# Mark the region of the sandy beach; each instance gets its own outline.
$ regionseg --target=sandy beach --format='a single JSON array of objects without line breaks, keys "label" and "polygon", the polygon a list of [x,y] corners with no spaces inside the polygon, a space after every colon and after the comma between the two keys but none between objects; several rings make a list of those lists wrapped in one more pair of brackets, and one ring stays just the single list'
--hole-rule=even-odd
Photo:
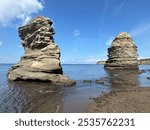
[{"label": "sandy beach", "polygon": [[140,89],[128,90],[123,90],[113,91],[108,94],[103,94],[105,95],[92,99],[95,101],[89,106],[88,111],[88,112],[99,113],[149,113],[150,111],[150,88],[138,88]]}]

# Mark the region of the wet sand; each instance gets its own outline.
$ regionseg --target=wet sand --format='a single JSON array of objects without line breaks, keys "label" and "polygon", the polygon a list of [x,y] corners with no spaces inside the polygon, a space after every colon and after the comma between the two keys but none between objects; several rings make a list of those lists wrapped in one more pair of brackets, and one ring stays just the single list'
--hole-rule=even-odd
[{"label": "wet sand", "polygon": [[92,102],[88,109],[87,112],[91,112],[112,113],[146,113],[150,112],[150,87],[146,87],[140,86],[139,82],[138,84],[139,71],[108,71],[109,75],[107,82],[111,85],[112,89],[112,91],[111,92],[107,94],[103,94],[103,96],[100,96],[96,98],[93,98],[93,104]]},{"label": "wet sand", "polygon": [[91,112],[108,113],[149,113],[150,111],[150,89],[148,88],[133,90],[123,90],[113,91],[108,94],[92,99],[95,101],[89,107],[87,112]]}]

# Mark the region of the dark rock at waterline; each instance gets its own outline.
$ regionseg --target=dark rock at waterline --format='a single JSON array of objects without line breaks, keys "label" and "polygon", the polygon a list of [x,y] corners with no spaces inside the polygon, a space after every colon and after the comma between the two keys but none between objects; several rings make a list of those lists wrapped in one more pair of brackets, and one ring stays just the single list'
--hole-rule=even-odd
[{"label": "dark rock at waterline", "polygon": [[52,25],[52,21],[48,18],[46,18],[42,16],[38,16],[32,20],[26,25],[19,28],[19,35],[21,39],[23,47],[24,47],[25,53],[22,57],[19,63],[11,68],[8,73],[8,79],[14,81],[18,80],[22,80],[27,81],[25,80],[34,81],[40,81],[44,82],[47,81],[51,83],[52,84],[66,86],[70,86],[75,84],[75,81],[74,81],[63,75],[63,71],[61,66],[60,63],[60,50],[58,46],[54,41],[53,34],[54,36],[55,32],[51,25]]},{"label": "dark rock at waterline", "polygon": [[104,81],[102,77],[101,79],[93,80],[83,80],[83,83],[88,83],[90,84],[95,83],[103,85],[102,84],[104,85]]},{"label": "dark rock at waterline", "polygon": [[142,74],[145,73],[150,72],[150,70],[148,69],[143,69],[145,70],[140,70],[139,69],[138,74]]},{"label": "dark rock at waterline", "polygon": [[145,73],[149,70],[139,70],[138,73],[139,74]]},{"label": "dark rock at waterline", "polygon": [[110,69],[132,69],[130,70],[134,69],[137,70],[138,68],[138,62],[137,58],[138,58],[137,52],[137,48],[134,43],[134,42],[130,36],[130,35],[125,32],[120,33],[115,39],[114,39],[110,48],[108,48],[108,60],[106,61],[105,68]]},{"label": "dark rock at waterline", "polygon": [[93,83],[93,81],[91,80],[84,80],[83,83]]},{"label": "dark rock at waterline", "polygon": [[104,84],[104,81],[101,79],[97,79],[95,82],[99,84]]},{"label": "dark rock at waterline", "polygon": [[148,80],[150,80],[150,77],[147,77]]},{"label": "dark rock at waterline", "polygon": [[143,72],[144,71],[140,70],[139,69],[138,74],[142,74]]}]

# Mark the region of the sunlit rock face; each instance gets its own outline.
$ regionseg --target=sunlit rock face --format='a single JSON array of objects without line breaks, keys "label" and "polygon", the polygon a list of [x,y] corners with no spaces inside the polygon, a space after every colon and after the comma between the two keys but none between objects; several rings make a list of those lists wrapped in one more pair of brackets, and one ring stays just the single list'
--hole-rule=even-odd
[{"label": "sunlit rock face", "polygon": [[137,52],[137,48],[134,42],[128,33],[124,32],[121,32],[113,41],[110,48],[108,48],[108,60],[106,61],[105,68],[110,69],[138,69],[138,59],[137,61],[138,56]]},{"label": "sunlit rock face", "polygon": [[61,66],[60,63],[60,50],[58,46],[54,41],[53,35],[56,33],[52,27],[52,21],[48,18],[46,18],[42,16],[38,16],[30,21],[28,24],[19,28],[19,35],[21,39],[21,41],[25,51],[25,53],[21,58],[20,62],[12,67],[9,71],[8,74],[8,79],[13,81],[18,80],[48,81],[52,84],[69,86],[75,84],[75,81],[74,81],[63,75],[63,71]]}]

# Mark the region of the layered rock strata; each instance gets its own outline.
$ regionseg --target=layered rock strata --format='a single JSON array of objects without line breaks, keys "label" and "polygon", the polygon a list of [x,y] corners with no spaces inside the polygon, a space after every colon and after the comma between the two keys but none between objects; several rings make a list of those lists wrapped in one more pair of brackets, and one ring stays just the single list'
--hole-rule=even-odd
[{"label": "layered rock strata", "polygon": [[52,84],[58,85],[69,86],[75,84],[75,81],[74,81],[63,75],[63,71],[61,66],[60,63],[60,51],[59,47],[55,44],[53,36],[55,34],[54,30],[51,25],[52,25],[52,21],[50,19],[40,16],[38,16],[32,20],[26,25],[19,28],[19,35],[21,39],[23,47],[24,47],[25,53],[22,57],[19,63],[15,65],[9,70],[8,75],[8,79],[13,81],[20,80],[43,81],[43,82],[47,81],[51,83]]},{"label": "layered rock strata", "polygon": [[149,65],[150,63],[150,58],[146,58],[148,59],[141,59],[138,61],[139,65],[146,64],[144,65]]},{"label": "layered rock strata", "polygon": [[137,48],[129,34],[125,32],[123,32],[119,34],[113,41],[110,48],[108,48],[108,60],[106,61],[105,68],[110,69],[138,69],[138,62],[137,58],[138,58],[137,52]]}]

